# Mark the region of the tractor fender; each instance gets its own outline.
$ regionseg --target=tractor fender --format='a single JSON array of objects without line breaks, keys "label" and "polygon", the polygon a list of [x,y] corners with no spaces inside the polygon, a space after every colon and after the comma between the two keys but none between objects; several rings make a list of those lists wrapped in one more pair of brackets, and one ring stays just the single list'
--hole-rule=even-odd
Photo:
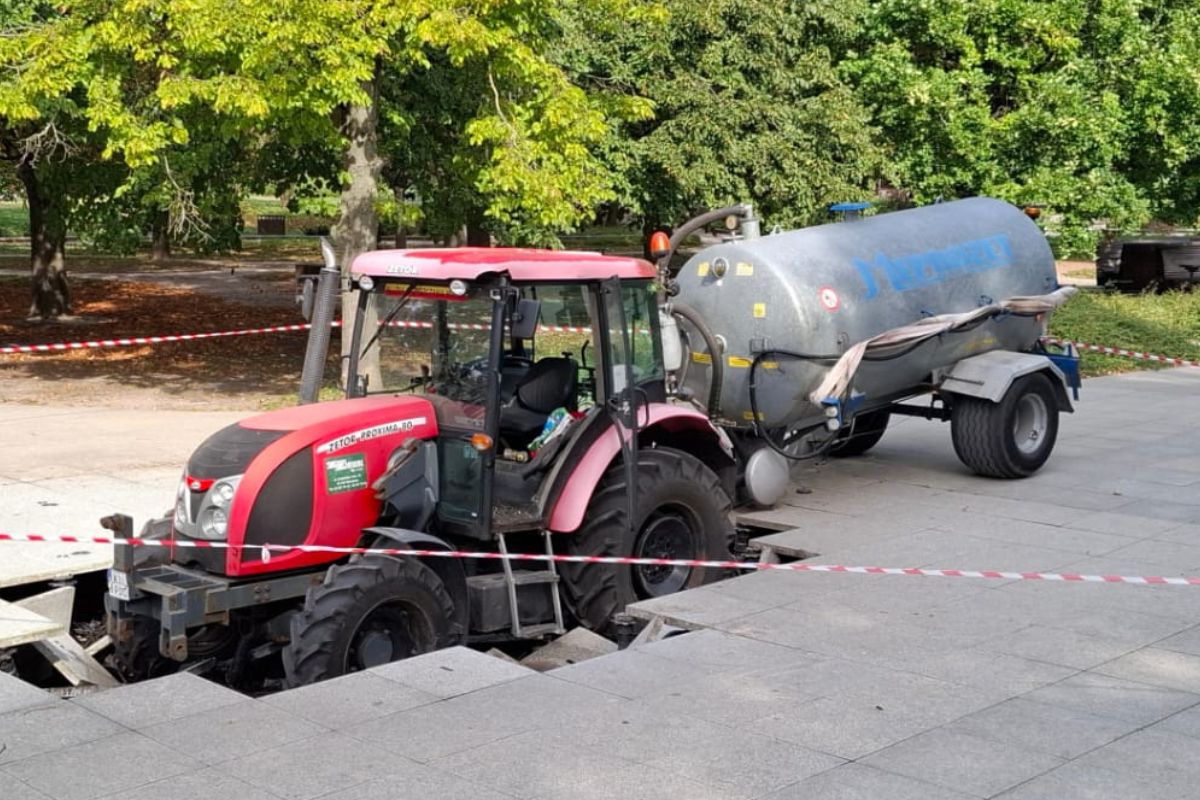
[{"label": "tractor fender", "polygon": [[1066,389],[1066,378],[1063,373],[1050,359],[1043,355],[1000,350],[994,350],[963,359],[957,362],[941,376],[940,390],[944,393],[963,395],[999,403],[1015,380],[1026,375],[1044,371],[1051,378],[1060,411],[1072,412],[1073,408]]},{"label": "tractor fender", "polygon": [[[462,560],[449,557],[427,557],[417,559],[435,572],[442,581],[454,604],[454,633],[464,641],[468,630],[469,605],[466,575]],[[445,540],[430,533],[401,528],[379,526],[363,529],[363,538],[369,548],[381,539],[407,549],[424,550],[453,551],[457,549]]]},{"label": "tractor fender", "polygon": [[[692,408],[666,403],[651,403],[638,409],[639,448],[655,444],[664,444],[696,455],[720,476],[735,464],[733,446],[725,432],[712,424],[706,415]],[[596,487],[621,451],[621,441],[618,426],[614,424],[607,427],[589,447],[573,468],[554,504],[547,526],[550,531],[565,533],[575,531],[581,523]]]}]

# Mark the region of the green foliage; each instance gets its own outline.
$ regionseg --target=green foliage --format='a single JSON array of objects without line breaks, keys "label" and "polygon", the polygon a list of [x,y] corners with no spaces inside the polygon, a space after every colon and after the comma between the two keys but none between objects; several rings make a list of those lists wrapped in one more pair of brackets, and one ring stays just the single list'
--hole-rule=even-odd
[{"label": "green foliage", "polygon": [[[74,0],[40,14],[41,5],[22,6],[31,25],[9,25],[13,35],[0,38],[0,63],[10,68],[0,87],[0,116],[10,124],[73,120],[93,134],[99,150],[88,158],[123,164],[124,176],[85,216],[102,228],[109,243],[120,247],[143,223],[137,218],[170,208],[179,234],[216,247],[236,243],[235,198],[244,184],[336,182],[342,108],[372,102],[367,87],[384,77],[395,90],[381,100],[398,130],[421,131],[442,127],[454,141],[450,149],[397,160],[421,167],[407,185],[429,189],[430,197],[445,200],[430,218],[455,217],[455,228],[479,216],[512,241],[547,241],[589,216],[593,207],[608,196],[610,179],[589,148],[607,133],[605,114],[543,54],[556,35],[548,5],[514,0],[481,3],[464,0],[280,0],[266,4],[257,0],[135,0],[117,5],[99,0]],[[412,104],[413,85],[428,80],[446,83],[465,96],[452,116],[443,108]],[[611,13],[620,3],[596,1]],[[306,161],[288,155],[303,151]]]},{"label": "green foliage", "polygon": [[606,158],[623,177],[620,202],[651,224],[676,221],[693,211],[752,199],[772,224],[797,225],[821,219],[829,202],[863,197],[881,164],[868,115],[835,68],[865,11],[862,0],[784,3],[767,0],[666,0],[669,22],[652,21],[632,26],[625,20],[605,20],[580,9],[570,21],[570,49],[560,55],[582,84],[594,90],[636,91],[654,101],[655,119],[627,124],[606,148]]},{"label": "green foliage", "polygon": [[1194,68],[1200,53],[1196,4],[1131,0],[925,0],[880,0],[872,3],[855,52],[840,68],[870,109],[890,156],[886,177],[919,201],[986,193],[1018,203],[1044,203],[1059,216],[1057,248],[1064,255],[1093,253],[1094,239],[1087,226],[1098,218],[1121,230],[1140,226],[1153,217],[1190,224],[1197,215],[1200,141],[1200,89]]},{"label": "green foliage", "polygon": [[205,249],[237,246],[239,197],[252,188],[281,187],[294,211],[325,214],[347,178],[345,112],[349,106],[376,103],[384,182],[374,212],[388,224],[421,225],[434,236],[451,237],[467,226],[506,243],[553,244],[608,205],[650,224],[673,223],[700,209],[751,199],[770,224],[792,226],[823,220],[830,201],[874,198],[882,187],[915,202],[977,194],[1048,205],[1047,226],[1061,255],[1091,254],[1094,220],[1128,230],[1154,219],[1191,225],[1200,212],[1200,4],[1178,0],[565,0],[535,3],[524,0],[155,0],[10,0],[0,4],[0,154],[11,163],[37,141],[39,173],[62,202],[53,211],[60,230],[67,220],[98,245],[128,250],[168,211],[177,240]]}]

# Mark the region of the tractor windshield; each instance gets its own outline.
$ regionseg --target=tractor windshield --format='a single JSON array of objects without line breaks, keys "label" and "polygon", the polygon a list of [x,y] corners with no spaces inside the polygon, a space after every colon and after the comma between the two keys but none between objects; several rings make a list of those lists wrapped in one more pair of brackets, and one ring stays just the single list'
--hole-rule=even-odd
[{"label": "tractor windshield", "polygon": [[446,287],[397,284],[385,287],[375,298],[380,327],[374,347],[378,347],[381,385],[371,387],[371,393],[420,393],[453,405],[452,418],[441,421],[468,427],[483,427],[483,407],[487,399],[487,374],[493,301],[486,289],[475,287],[461,295],[454,295]]}]

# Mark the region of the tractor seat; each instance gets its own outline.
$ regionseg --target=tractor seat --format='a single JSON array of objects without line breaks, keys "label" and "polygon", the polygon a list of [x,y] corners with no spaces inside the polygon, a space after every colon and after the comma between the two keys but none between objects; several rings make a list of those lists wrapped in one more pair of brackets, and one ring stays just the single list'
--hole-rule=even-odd
[{"label": "tractor seat", "polygon": [[537,361],[524,376],[517,387],[512,401],[501,409],[500,422],[500,434],[507,446],[516,449],[523,449],[540,434],[550,413],[561,406],[571,410],[575,408],[578,383],[578,366],[573,359],[562,357],[552,357]]}]

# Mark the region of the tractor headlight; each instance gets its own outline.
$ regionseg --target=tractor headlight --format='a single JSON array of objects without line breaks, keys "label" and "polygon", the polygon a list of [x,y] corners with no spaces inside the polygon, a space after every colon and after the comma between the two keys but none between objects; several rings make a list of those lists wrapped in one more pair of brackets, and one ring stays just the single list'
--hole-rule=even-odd
[{"label": "tractor headlight", "polygon": [[358,285],[360,290],[369,292],[373,290],[375,284],[373,279],[370,276],[365,275],[358,277]]},{"label": "tractor headlight", "polygon": [[186,535],[204,539],[226,539],[228,535],[228,526],[231,505],[236,495],[237,488],[242,476],[234,475],[219,479],[212,483],[204,495],[195,518],[196,522],[185,529]]},{"label": "tractor headlight", "polygon": [[181,481],[177,494],[176,502],[174,510],[174,525],[177,530],[183,526],[188,524],[189,520],[188,506],[189,496],[186,479]]},{"label": "tractor headlight", "polygon": [[210,497],[213,504],[220,508],[227,508],[231,502],[234,496],[236,487],[235,483],[228,481],[222,481],[215,484],[212,489]]},{"label": "tractor headlight", "polygon": [[222,508],[210,507],[201,514],[200,529],[204,538],[213,539],[222,539],[226,538],[228,526],[228,518],[226,513]]}]

